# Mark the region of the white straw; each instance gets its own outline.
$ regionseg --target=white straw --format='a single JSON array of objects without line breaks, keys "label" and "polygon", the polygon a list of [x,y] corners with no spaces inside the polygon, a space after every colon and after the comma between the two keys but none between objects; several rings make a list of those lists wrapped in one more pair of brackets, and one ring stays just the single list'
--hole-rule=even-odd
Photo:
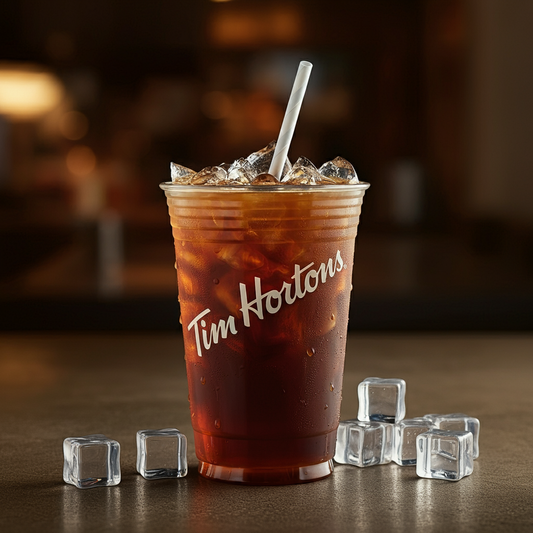
[{"label": "white straw", "polygon": [[285,161],[287,156],[302,103],[305,93],[312,68],[312,64],[306,61],[301,61],[295,79],[276,145],[272,161],[268,173],[280,180]]}]

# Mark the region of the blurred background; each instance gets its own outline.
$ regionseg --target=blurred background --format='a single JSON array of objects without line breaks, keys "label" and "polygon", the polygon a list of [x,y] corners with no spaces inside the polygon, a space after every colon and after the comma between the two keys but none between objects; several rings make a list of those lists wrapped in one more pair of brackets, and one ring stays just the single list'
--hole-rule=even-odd
[{"label": "blurred background", "polygon": [[195,169],[244,156],[276,139],[299,60],[310,60],[314,68],[289,156],[293,161],[304,154],[318,166],[340,154],[354,164],[361,180],[372,184],[365,198],[356,252],[351,328],[361,330],[531,330],[533,317],[533,2],[502,0],[330,0],[324,3],[301,0],[160,0],[146,3],[139,0],[13,0],[0,6],[0,328],[6,330],[174,330],[179,327],[172,239],[164,195],[157,184],[168,180],[170,160]]}]

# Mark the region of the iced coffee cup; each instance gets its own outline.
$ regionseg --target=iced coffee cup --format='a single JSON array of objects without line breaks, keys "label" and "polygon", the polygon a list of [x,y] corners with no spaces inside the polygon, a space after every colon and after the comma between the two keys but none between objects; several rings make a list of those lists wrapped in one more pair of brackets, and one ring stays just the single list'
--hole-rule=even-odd
[{"label": "iced coffee cup", "polygon": [[318,168],[302,157],[292,167],[287,160],[280,182],[265,174],[274,144],[248,158],[195,173],[177,165],[173,166],[174,181],[160,184],[167,197],[175,245],[178,286],[192,422],[200,475],[213,479],[252,484],[286,484],[313,481],[331,474],[339,416],[355,241],[363,197],[369,185],[358,181],[352,166],[340,157]]}]

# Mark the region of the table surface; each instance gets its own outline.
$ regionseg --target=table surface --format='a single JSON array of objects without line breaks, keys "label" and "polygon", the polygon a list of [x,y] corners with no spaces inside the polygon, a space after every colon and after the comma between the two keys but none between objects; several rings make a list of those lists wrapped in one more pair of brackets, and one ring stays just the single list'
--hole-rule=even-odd
[{"label": "table surface", "polygon": [[[207,480],[197,474],[189,416],[182,339],[177,335],[72,335],[5,334],[0,337],[0,531],[22,531],[191,531],[195,532],[312,531],[425,531],[533,531],[532,430],[533,335],[384,335],[350,334],[348,341],[341,419],[357,416],[357,384],[367,376],[400,377],[407,381],[407,418],[432,413],[464,412],[481,420],[480,457],[475,461],[473,474],[457,482],[417,478],[414,467],[400,467],[394,464],[365,468],[337,465],[332,476],[314,483],[281,487],[240,486]],[[62,481],[62,442],[65,437],[91,434],[102,433],[121,442],[122,483],[115,487],[80,490]],[[189,475],[183,479],[148,481],[136,473],[136,431],[140,429],[177,427],[189,437]]]}]

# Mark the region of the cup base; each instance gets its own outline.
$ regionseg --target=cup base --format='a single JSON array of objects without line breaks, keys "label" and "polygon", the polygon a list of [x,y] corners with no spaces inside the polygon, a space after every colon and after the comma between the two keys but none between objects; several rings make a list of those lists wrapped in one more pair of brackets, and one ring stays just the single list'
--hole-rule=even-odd
[{"label": "cup base", "polygon": [[333,471],[333,461],[329,460],[324,462],[312,465],[300,467],[258,468],[245,468],[229,467],[211,464],[203,461],[199,461],[198,470],[201,475],[206,478],[233,483],[256,485],[283,485],[305,483],[315,481],[329,476]]}]

